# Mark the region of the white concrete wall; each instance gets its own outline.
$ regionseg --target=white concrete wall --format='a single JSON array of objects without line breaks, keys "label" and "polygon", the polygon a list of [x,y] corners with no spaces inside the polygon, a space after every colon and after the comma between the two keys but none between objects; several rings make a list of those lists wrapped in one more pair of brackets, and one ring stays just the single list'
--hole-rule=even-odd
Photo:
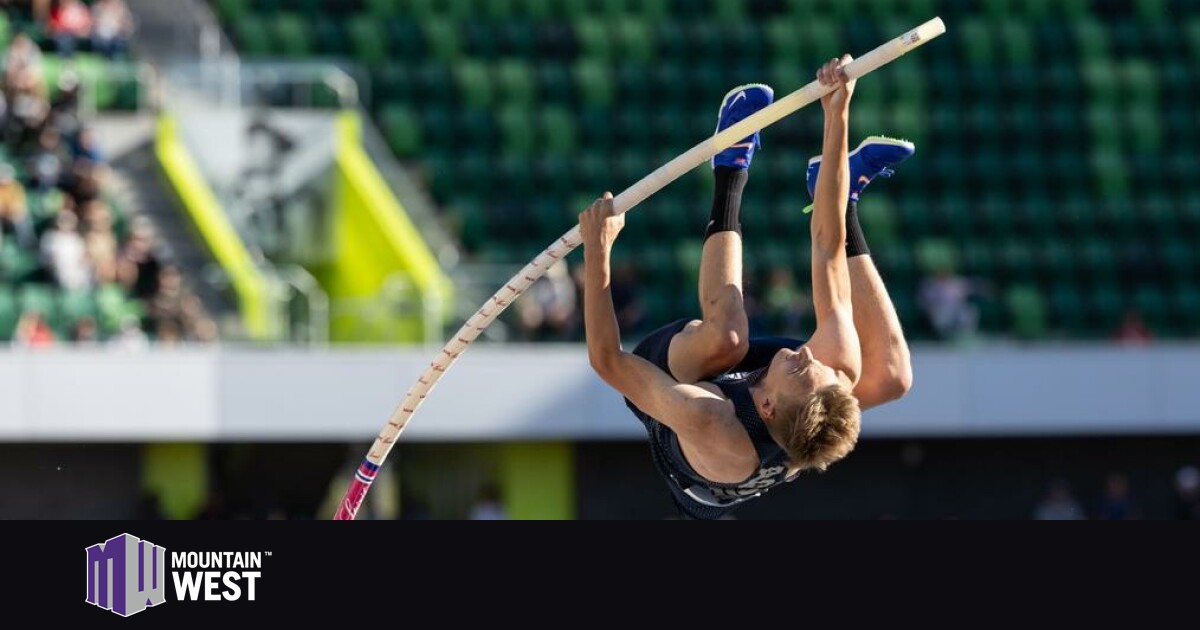
[{"label": "white concrete wall", "polygon": [[[0,441],[311,440],[371,440],[438,349],[397,350],[378,349],[314,351],[275,349],[182,350],[135,353],[98,350],[0,351]],[[865,413],[864,436],[1081,435],[1200,433],[1200,346],[1125,349],[1108,346],[984,347],[966,351],[931,347],[914,349],[915,388],[906,399]],[[406,440],[589,439],[642,438],[642,429],[618,396],[590,372],[583,346],[492,346],[473,348],[448,372],[404,433]]]}]

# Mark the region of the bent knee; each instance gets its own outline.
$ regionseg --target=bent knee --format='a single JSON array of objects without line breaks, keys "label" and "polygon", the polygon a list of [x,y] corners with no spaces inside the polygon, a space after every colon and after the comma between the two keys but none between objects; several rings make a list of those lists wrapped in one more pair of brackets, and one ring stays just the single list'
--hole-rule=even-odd
[{"label": "bent knee", "polygon": [[712,339],[709,349],[712,361],[715,363],[730,367],[739,363],[744,359],[749,350],[749,342],[748,335],[745,329],[725,327],[717,330]]}]

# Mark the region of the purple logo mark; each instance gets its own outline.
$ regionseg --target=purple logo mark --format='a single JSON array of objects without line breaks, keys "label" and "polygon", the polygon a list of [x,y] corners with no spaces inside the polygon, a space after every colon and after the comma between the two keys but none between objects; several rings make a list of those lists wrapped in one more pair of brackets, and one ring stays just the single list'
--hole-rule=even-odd
[{"label": "purple logo mark", "polygon": [[86,548],[87,587],[86,602],[126,617],[165,601],[165,549],[126,533]]}]

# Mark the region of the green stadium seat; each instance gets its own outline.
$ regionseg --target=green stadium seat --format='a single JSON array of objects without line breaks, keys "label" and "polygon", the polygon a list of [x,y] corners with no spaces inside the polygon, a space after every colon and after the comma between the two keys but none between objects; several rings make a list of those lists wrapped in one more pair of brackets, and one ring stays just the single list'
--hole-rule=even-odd
[{"label": "green stadium seat", "polygon": [[1093,18],[1089,17],[1077,20],[1071,25],[1081,59],[1101,61],[1109,58],[1109,43],[1107,29],[1104,24]]},{"label": "green stadium seat", "polygon": [[614,38],[609,23],[592,16],[578,18],[574,25],[580,48],[581,56],[586,59],[603,60],[613,59],[616,55],[613,46]]},{"label": "green stadium seat", "polygon": [[317,20],[313,26],[315,50],[324,55],[339,56],[345,56],[350,54],[350,44],[341,22],[330,20]]},{"label": "green stadium seat", "polygon": [[85,317],[97,319],[98,313],[93,290],[78,290],[76,291],[65,291],[61,294],[59,311],[61,315],[63,327],[69,330],[77,321]]},{"label": "green stadium seat", "polygon": [[648,62],[653,59],[656,47],[653,37],[653,30],[645,20],[635,16],[623,16],[609,26],[616,29],[616,38],[619,43],[619,52],[622,63],[629,62]]},{"label": "green stadium seat", "polygon": [[1087,330],[1088,320],[1088,313],[1086,303],[1078,285],[1074,283],[1060,283],[1052,285],[1048,295],[1050,320],[1054,328],[1061,334],[1068,336],[1076,336],[1082,331]]},{"label": "green stadium seat", "polygon": [[214,0],[216,11],[224,22],[235,24],[245,17],[249,9],[249,5],[248,0]]},{"label": "green stadium seat", "polygon": [[495,69],[495,76],[499,92],[498,96],[504,102],[532,106],[536,97],[536,91],[534,73],[532,68],[526,61],[519,59],[506,59],[499,62]]},{"label": "green stadium seat", "polygon": [[1021,339],[1034,340],[1044,337],[1047,329],[1046,307],[1042,295],[1034,285],[1018,284],[1010,287],[1005,294],[1005,300],[1009,313],[1012,331],[1014,335]]},{"label": "green stadium seat", "polygon": [[50,325],[57,329],[60,318],[59,310],[57,306],[56,291],[52,286],[38,283],[27,283],[19,287],[17,297],[19,309],[22,313],[38,312],[42,314]]},{"label": "green stadium seat", "polygon": [[383,19],[390,18],[398,14],[400,11],[401,4],[408,5],[408,2],[401,2],[401,0],[364,0],[365,9],[367,13],[377,19]]},{"label": "green stadium seat", "polygon": [[539,144],[546,152],[563,157],[570,157],[578,148],[576,131],[572,115],[564,107],[552,107],[542,108],[540,116],[541,140]]},{"label": "green stadium seat", "polygon": [[526,156],[532,154],[537,147],[534,132],[536,122],[531,111],[527,107],[516,104],[503,105],[497,116],[503,150],[510,154]]},{"label": "green stadium seat", "polygon": [[455,62],[461,55],[461,43],[457,26],[454,22],[444,18],[436,18],[422,22],[423,35],[428,47],[435,59],[445,62]]},{"label": "green stadium seat", "polygon": [[272,52],[284,56],[297,57],[311,55],[312,49],[313,35],[307,21],[302,17],[293,13],[282,13],[273,17],[271,23]]},{"label": "green stadium seat", "polygon": [[[1193,283],[1178,285],[1168,293],[1169,307],[1172,314],[1174,327],[1183,335],[1192,336],[1200,335],[1200,317],[1196,317],[1200,310],[1200,289]],[[0,336],[4,329],[0,328]]]},{"label": "green stadium seat", "polygon": [[238,41],[239,51],[245,56],[264,56],[271,53],[271,45],[265,20],[255,15],[245,15],[234,23],[234,32]]},{"label": "green stadium seat", "polygon": [[494,98],[492,75],[487,66],[483,62],[472,60],[464,60],[454,66],[453,72],[462,102],[469,107],[486,108],[492,105]]},{"label": "green stadium seat", "polygon": [[1172,336],[1174,324],[1170,315],[1167,297],[1160,286],[1144,285],[1136,289],[1133,296],[1133,305],[1142,315],[1147,326],[1152,330],[1163,336]]},{"label": "green stadium seat", "polygon": [[614,95],[613,84],[613,77],[610,66],[603,62],[592,60],[582,60],[575,63],[573,70],[576,84],[581,101],[592,107],[606,107],[612,104]]},{"label": "green stadium seat", "polygon": [[405,60],[415,57],[423,56],[426,50],[423,31],[418,23],[406,17],[397,17],[386,20],[385,25],[389,52],[399,58]]},{"label": "green stadium seat", "polygon": [[12,287],[6,284],[0,284],[0,342],[6,342],[11,340],[14,331],[20,315],[17,305],[16,297]]},{"label": "green stadium seat", "polygon": [[347,32],[351,45],[351,49],[355,59],[365,64],[370,65],[382,64],[388,61],[387,40],[383,24],[367,15],[356,15],[351,17],[347,25]]},{"label": "green stadium seat", "polygon": [[1088,305],[1091,337],[1109,337],[1119,325],[1127,305],[1117,284],[1109,282],[1101,282],[1090,286],[1084,295]]},{"label": "green stadium seat", "polygon": [[393,151],[401,158],[417,156],[422,144],[422,127],[416,114],[408,106],[396,103],[383,106],[380,115],[380,121],[384,135]]},{"label": "green stadium seat", "polygon": [[40,267],[37,253],[14,246],[7,243],[5,247],[0,247],[0,280],[17,283],[29,279]]}]

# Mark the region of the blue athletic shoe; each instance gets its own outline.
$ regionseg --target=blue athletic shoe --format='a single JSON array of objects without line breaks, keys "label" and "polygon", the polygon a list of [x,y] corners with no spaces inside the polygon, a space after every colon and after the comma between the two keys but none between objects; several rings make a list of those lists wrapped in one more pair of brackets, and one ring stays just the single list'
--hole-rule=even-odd
[{"label": "blue athletic shoe", "polygon": [[[894,173],[892,167],[915,154],[915,146],[912,142],[880,136],[872,136],[863,140],[857,148],[850,152],[848,158],[850,174],[850,190],[849,197],[851,201],[857,202],[863,189],[878,176],[891,177]],[[810,198],[815,197],[814,193],[822,157],[816,156],[809,160],[807,172],[807,185]],[[805,214],[812,211],[811,205],[804,209]]]},{"label": "blue athletic shoe", "polygon": [[[725,95],[719,113],[719,119],[715,134],[737,123],[772,103],[774,95],[772,88],[764,84],[745,84],[734,88]],[[739,143],[732,146],[713,157],[712,167],[723,166],[742,169],[749,168],[755,150],[761,147],[760,134],[756,132]]]}]

